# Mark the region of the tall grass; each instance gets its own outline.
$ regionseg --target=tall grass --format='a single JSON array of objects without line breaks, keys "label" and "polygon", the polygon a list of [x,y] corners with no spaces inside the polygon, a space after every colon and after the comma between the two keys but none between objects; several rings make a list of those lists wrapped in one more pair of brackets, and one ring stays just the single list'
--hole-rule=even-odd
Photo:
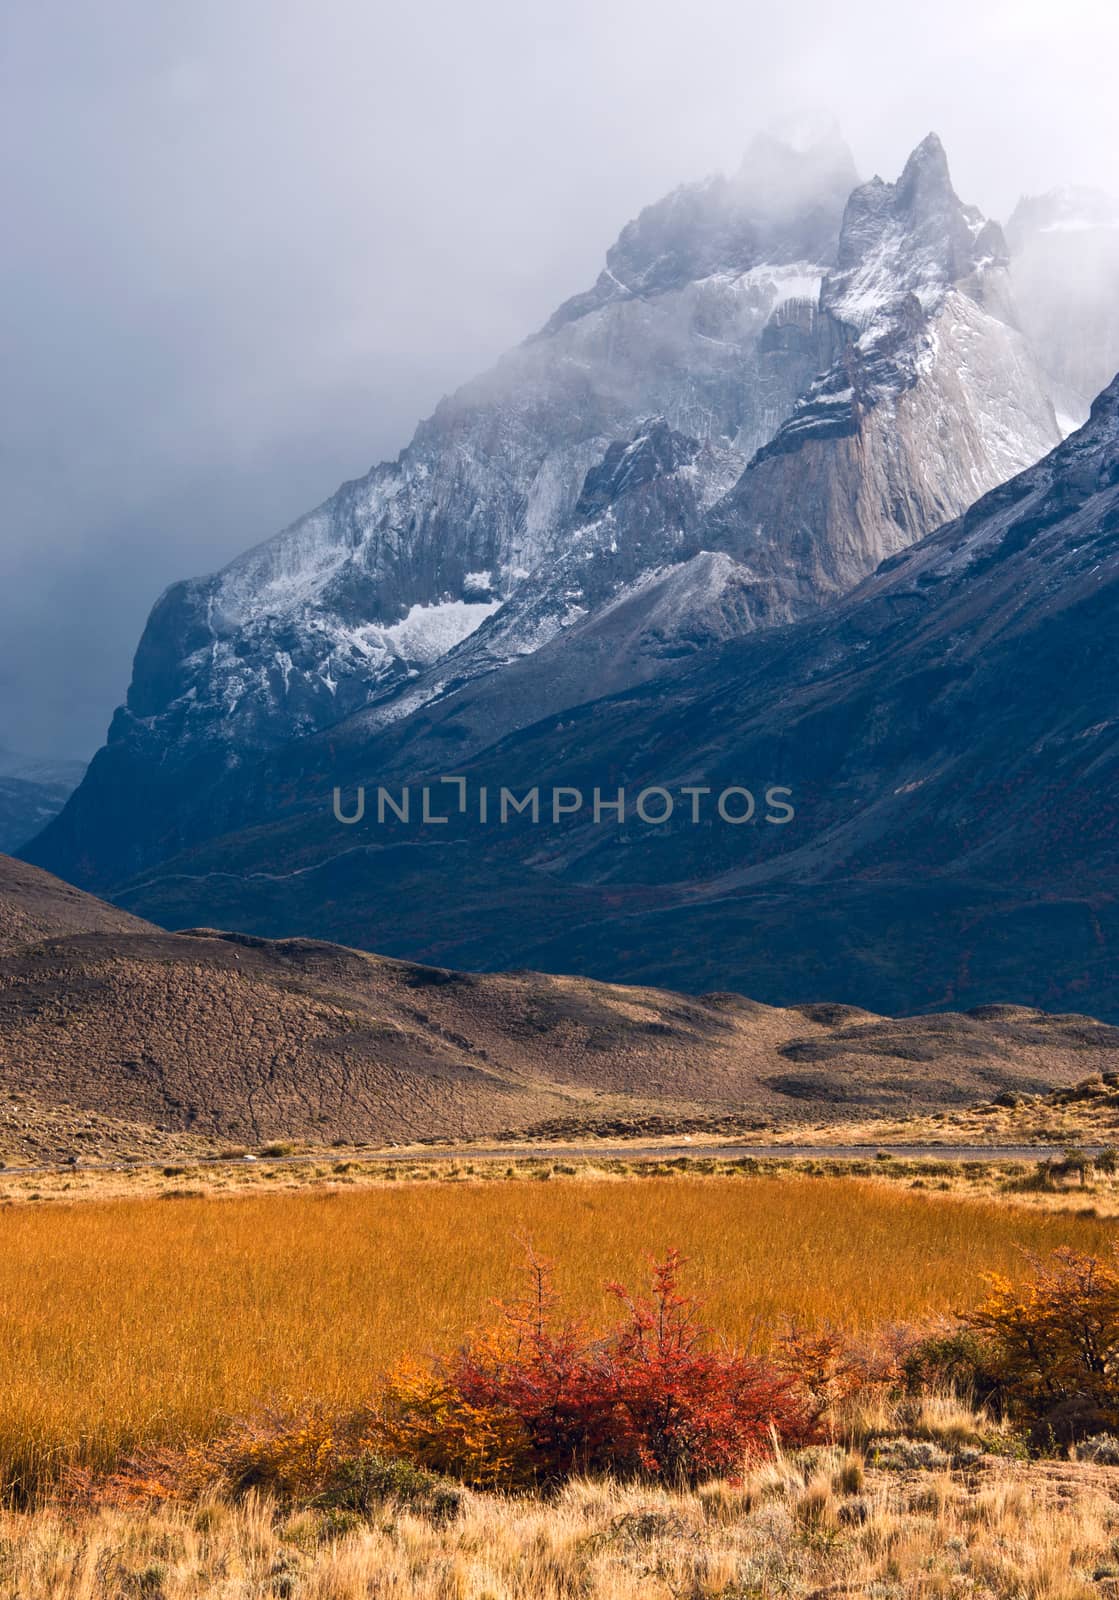
[{"label": "tall grass", "polygon": [[607,1315],[604,1281],[644,1279],[649,1259],[677,1246],[690,1258],[689,1283],[707,1296],[710,1323],[732,1340],[757,1343],[775,1321],[787,1316],[863,1329],[963,1308],[976,1298],[984,1268],[1018,1269],[1022,1247],[1043,1252],[1064,1241],[1100,1250],[1115,1233],[1106,1222],[909,1193],[871,1182],[821,1178],[680,1178],[605,1183],[404,1184],[356,1191],[100,1203],[0,1210],[0,1480],[36,1483],[71,1461],[103,1466],[127,1451],[165,1438],[209,1433],[222,1419],[267,1402],[307,1398],[356,1404],[397,1356],[443,1347],[488,1315],[490,1300],[515,1288],[524,1236],[558,1263],[557,1287],[592,1318]]},{"label": "tall grass", "polygon": [[690,1494],[598,1482],[570,1484],[555,1498],[468,1496],[463,1518],[444,1527],[405,1513],[339,1525],[310,1512],[290,1517],[254,1497],[237,1505],[165,1506],[138,1513],[112,1510],[81,1518],[51,1507],[26,1518],[0,1515],[0,1594],[9,1600],[228,1600],[234,1597],[298,1596],[300,1600],[574,1600],[744,1600],[748,1597],[944,1600],[1098,1600],[1114,1593],[1114,1507],[1105,1482],[1068,1471],[1052,1482],[1041,1469],[994,1462],[982,1475],[868,1473],[863,1493],[853,1487],[862,1467],[836,1452],[814,1463],[770,1462],[736,1486],[721,1484]]}]

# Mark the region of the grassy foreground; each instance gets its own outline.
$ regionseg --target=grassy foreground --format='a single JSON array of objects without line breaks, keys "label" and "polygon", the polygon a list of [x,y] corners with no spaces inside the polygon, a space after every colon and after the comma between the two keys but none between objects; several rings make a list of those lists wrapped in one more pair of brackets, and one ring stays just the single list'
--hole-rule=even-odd
[{"label": "grassy foreground", "polygon": [[515,1288],[525,1238],[554,1260],[565,1301],[594,1320],[606,1314],[605,1280],[644,1278],[649,1259],[677,1246],[689,1260],[689,1284],[707,1297],[707,1319],[721,1336],[757,1348],[785,1317],[861,1332],[965,1309],[978,1298],[984,1270],[1023,1271],[1022,1250],[1043,1253],[1062,1243],[1102,1252],[1114,1236],[1114,1225],[1097,1218],[919,1193],[871,1181],[818,1177],[678,1177],[613,1182],[573,1181],[389,1185],[215,1200],[188,1198],[0,1210],[0,1477],[48,1483],[69,1465],[107,1466],[127,1452],[165,1440],[207,1436],[226,1419],[264,1404],[318,1400],[354,1405],[398,1357],[446,1347],[487,1317],[491,1301]]},{"label": "grassy foreground", "polygon": [[266,1502],[169,1507],[142,1513],[106,1509],[82,1521],[49,1510],[24,1518],[0,1516],[0,1592],[6,1600],[392,1600],[843,1600],[1102,1600],[1119,1595],[1113,1472],[1072,1464],[997,1464],[971,1473],[867,1468],[857,1458],[826,1450],[759,1468],[736,1487],[717,1485],[689,1494],[588,1483],[572,1483],[553,1501],[469,1495],[462,1519],[443,1529],[403,1512],[365,1522],[309,1513],[285,1515]]},{"label": "grassy foreground", "polygon": [[[223,1426],[267,1406],[360,1405],[398,1357],[444,1349],[493,1316],[492,1301],[519,1288],[526,1241],[554,1260],[565,1304],[603,1327],[618,1313],[603,1287],[608,1279],[638,1280],[674,1246],[689,1257],[688,1286],[707,1296],[706,1321],[729,1342],[762,1350],[791,1320],[879,1340],[895,1324],[926,1325],[979,1303],[987,1270],[1028,1276],[1026,1255],[1066,1244],[1104,1256],[1117,1235],[1116,1221],[1047,1197],[906,1188],[915,1178],[762,1172],[747,1165],[733,1171],[624,1174],[550,1165],[541,1177],[463,1170],[440,1180],[184,1195],[0,1206],[0,1480],[38,1489],[29,1508],[0,1500],[0,1600],[842,1600],[1119,1600],[1119,1470],[1108,1455],[1031,1460],[1013,1429],[952,1393],[872,1383],[838,1403],[816,1443],[746,1462],[739,1475],[691,1489],[602,1478],[514,1496],[455,1487],[450,1510],[412,1477],[367,1501],[212,1487],[185,1494],[146,1474],[164,1444],[178,1459],[212,1458]],[[142,1465],[114,1475],[134,1451]]]}]

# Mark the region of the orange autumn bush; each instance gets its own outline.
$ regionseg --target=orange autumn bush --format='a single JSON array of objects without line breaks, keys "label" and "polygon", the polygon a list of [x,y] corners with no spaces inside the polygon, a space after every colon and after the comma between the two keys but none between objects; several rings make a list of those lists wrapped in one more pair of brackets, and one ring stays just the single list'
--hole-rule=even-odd
[{"label": "orange autumn bush", "polygon": [[1114,1245],[1108,1257],[1100,1257],[1061,1247],[1046,1262],[1031,1257],[1032,1276],[1019,1284],[1002,1275],[989,1274],[987,1299],[964,1319],[964,1328],[975,1342],[973,1361],[977,1381],[1014,1417],[1033,1424],[1050,1431],[1055,1440],[1066,1442],[1088,1431],[1119,1427],[1119,1245]]},{"label": "orange autumn bush", "polygon": [[[296,1412],[269,1411],[239,1421],[201,1453],[213,1476],[235,1494],[254,1489],[283,1500],[312,1498],[327,1482],[339,1459],[346,1458],[360,1449],[360,1417],[348,1417],[323,1406],[309,1405]],[[198,1458],[190,1451],[184,1464],[189,1469]]]},{"label": "orange autumn bush", "polygon": [[843,1404],[872,1386],[886,1389],[898,1385],[900,1371],[895,1352],[890,1349],[859,1347],[841,1330],[828,1326],[812,1328],[793,1321],[789,1326],[776,1352],[775,1360],[779,1369],[791,1377],[810,1400],[819,1416],[837,1411]]},{"label": "orange autumn bush", "polygon": [[690,1483],[738,1471],[746,1460],[772,1453],[775,1441],[797,1445],[816,1437],[820,1410],[793,1374],[739,1352],[716,1348],[696,1300],[679,1289],[682,1260],[674,1251],[654,1270],[650,1295],[638,1298],[616,1283],[609,1288],[623,1309],[619,1323],[603,1336],[592,1335],[581,1322],[560,1318],[549,1266],[533,1260],[529,1294],[503,1307],[497,1326],[477,1336],[430,1369],[399,1367],[381,1392],[375,1436],[382,1448],[476,1487],[527,1488],[556,1483],[578,1473]]}]

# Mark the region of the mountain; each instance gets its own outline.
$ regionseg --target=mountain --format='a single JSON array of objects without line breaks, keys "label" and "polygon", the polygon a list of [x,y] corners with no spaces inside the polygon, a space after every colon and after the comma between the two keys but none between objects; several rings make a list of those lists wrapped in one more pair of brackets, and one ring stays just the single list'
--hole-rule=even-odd
[{"label": "mountain", "polygon": [[[697,1000],[650,988],[625,988],[533,973],[479,976],[395,961],[307,939],[269,941],[203,930],[171,935],[140,923],[0,856],[0,1157],[43,1161],[161,1154],[177,1144],[201,1153],[231,1139],[392,1142],[516,1134],[559,1118],[570,1136],[664,1119],[671,1125],[770,1124],[967,1104],[1007,1089],[1037,1093],[1119,1064],[1119,1031],[1091,1021],[1003,1006],[983,1015],[894,1020],[837,1005],[778,1010],[726,993]],[[3,937],[30,914],[41,923],[35,942]]]},{"label": "mountain", "polygon": [[79,762],[34,760],[0,749],[0,851],[12,851],[31,840],[59,813],[84,776],[85,764]]},{"label": "mountain", "polygon": [[452,747],[458,760],[539,717],[660,676],[683,656],[744,632],[790,621],[844,593],[879,564],[1045,453],[1060,437],[1047,378],[1016,321],[1003,233],[955,195],[941,143],[932,135],[917,148],[897,183],[857,184],[848,152],[833,140],[799,149],[760,139],[736,176],[679,189],[624,229],[593,289],[565,303],[536,336],[438,407],[400,457],[341,489],[330,502],[212,577],[174,585],[156,605],[137,651],[131,689],[77,796],[29,852],[32,859],[91,887],[108,888],[212,836],[265,819],[292,795],[271,760],[329,728],[355,739],[392,727],[405,745],[429,719],[472,729]]},{"label": "mountain", "polygon": [[[1119,378],[1094,403],[1089,422],[1042,461],[981,499],[968,513],[885,563],[844,600],[794,625],[746,635],[683,658],[653,681],[545,718],[457,763],[453,724],[419,716],[370,738],[345,739],[345,728],[289,748],[273,775],[291,786],[293,806],[271,824],[228,835],[150,872],[117,896],[125,906],[174,925],[207,916],[269,934],[301,929],[415,958],[489,969],[518,963],[693,990],[739,989],[775,1005],[831,997],[892,1014],[1010,1001],[1119,1018],[1119,711],[1115,643],[1119,622]],[[345,828],[331,814],[331,786],[340,786],[351,814],[357,784],[431,782],[449,820],[425,825],[417,803],[407,823],[377,816],[372,789],[364,822]],[[479,820],[478,793],[559,786],[580,790],[582,803],[557,817]],[[748,827],[721,822],[713,798],[732,785],[752,788],[758,808]],[[676,806],[669,822],[653,826],[632,815],[633,797],[648,785],[669,788]],[[593,820],[591,794],[630,795],[627,819]],[[791,792],[792,823],[763,799],[771,786]],[[469,798],[464,813],[437,777],[460,774]],[[710,790],[694,824],[685,784]]]},{"label": "mountain", "polygon": [[1011,305],[1007,247],[1001,230],[955,196],[943,147],[933,135],[913,153],[896,185],[876,180],[855,191],[846,209],[836,267],[821,287],[821,316],[838,331],[839,356],[799,400],[790,417],[751,462],[733,490],[708,516],[700,542],[734,554],[752,575],[757,625],[786,622],[849,590],[881,562],[964,510],[981,494],[1037,459],[1056,443],[1052,408],[1032,352],[1018,330]]},{"label": "mountain", "polygon": [[1022,200],[1007,225],[1007,237],[1012,252],[1016,301],[1023,327],[1051,379],[1055,397],[1068,429],[1086,419],[1090,401],[1119,369],[1119,310],[1114,289],[1119,277],[1119,200],[1098,190],[1071,187]]}]

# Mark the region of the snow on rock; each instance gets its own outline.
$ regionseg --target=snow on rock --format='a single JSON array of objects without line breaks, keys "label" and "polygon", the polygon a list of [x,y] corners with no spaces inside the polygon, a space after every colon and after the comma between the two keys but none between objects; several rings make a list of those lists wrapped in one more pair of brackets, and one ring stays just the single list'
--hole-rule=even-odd
[{"label": "snow on rock", "polygon": [[757,454],[731,493],[711,510],[700,533],[704,542],[733,554],[756,574],[755,624],[785,623],[851,588],[885,559],[964,511],[972,502],[1052,449],[1061,437],[1046,375],[1017,323],[1003,232],[955,195],[941,141],[932,135],[919,146],[894,185],[877,178],[853,192],[846,210],[834,269],[820,292],[821,348],[833,354],[776,434]]},{"label": "snow on rock", "polygon": [[[711,467],[710,501],[785,420],[819,362],[815,331],[822,283],[835,251],[839,222],[854,173],[841,147],[793,152],[771,143],[758,147],[737,177],[693,186],[643,213],[610,254],[617,276],[622,252],[632,281],[557,314],[547,328],[439,405],[399,457],[340,489],[331,500],[213,576],[173,586],[155,608],[138,652],[134,680],[115,735],[165,716],[168,739],[266,747],[332,722],[403,687],[432,661],[432,638],[455,649],[468,622],[477,627],[497,604],[531,590],[565,553],[585,478],[616,439],[629,439],[640,420],[655,415],[702,447],[697,473]],[[456,605],[433,632],[412,627],[414,609]],[[520,649],[539,646],[558,623],[522,620]],[[662,273],[656,250],[674,239],[673,271]]]},{"label": "snow on rock", "polygon": [[402,621],[382,631],[382,639],[398,656],[416,663],[430,663],[437,660],[474,631],[484,619],[498,609],[500,602],[494,601],[473,604],[462,601],[449,601],[429,606],[419,604],[412,607]]},{"label": "snow on rock", "polygon": [[[564,304],[539,333],[438,405],[404,450],[217,574],[176,584],[157,601],[137,651],[128,699],[75,802],[47,839],[42,863],[81,878],[94,858],[104,884],[270,799],[230,795],[224,779],[260,754],[362,715],[393,722],[539,655],[568,694],[653,671],[678,565],[689,597],[689,643],[784,620],[832,597],[1058,441],[1049,377],[1041,374],[1015,323],[1002,232],[954,195],[941,143],[931,135],[914,153],[897,183],[857,184],[849,153],[832,135],[807,132],[795,147],[768,136],[754,142],[739,173],[678,189],[623,229],[594,288]],[[608,632],[624,615],[632,641],[611,658]],[[489,698],[490,730],[513,716]],[[709,628],[694,612],[708,604]]]}]

